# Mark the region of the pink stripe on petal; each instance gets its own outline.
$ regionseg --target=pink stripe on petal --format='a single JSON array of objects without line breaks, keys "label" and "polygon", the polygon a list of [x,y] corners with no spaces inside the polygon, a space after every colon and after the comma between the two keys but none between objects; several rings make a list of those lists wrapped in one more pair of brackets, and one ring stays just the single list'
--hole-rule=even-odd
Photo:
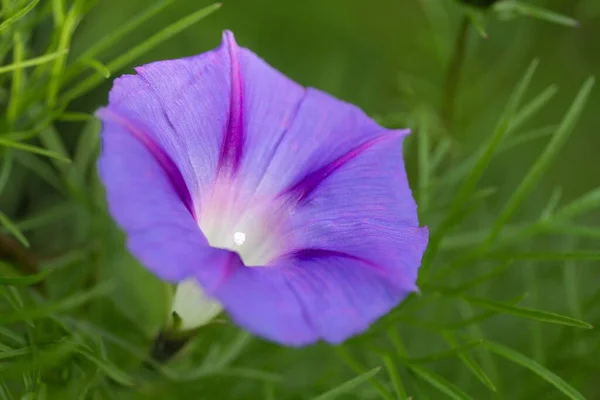
[{"label": "pink stripe on petal", "polygon": [[[289,253],[279,259],[295,259],[301,262],[309,262],[325,258],[343,258],[360,262],[382,276],[389,277],[390,271],[382,266],[371,261],[365,258],[361,257],[342,251],[319,248],[302,248]],[[399,279],[399,283],[402,288],[409,291],[418,292],[419,290],[414,282],[407,281],[404,279]],[[399,277],[394,277],[395,279],[389,279],[392,281]]]},{"label": "pink stripe on petal", "polygon": [[242,159],[244,143],[243,120],[243,96],[242,79],[238,55],[238,47],[233,35],[230,31],[225,31],[223,35],[223,40],[228,50],[230,62],[230,105],[228,121],[226,131],[224,135],[219,158],[219,171],[224,168],[230,175],[235,175],[239,168]]},{"label": "pink stripe on petal", "polygon": [[[340,168],[370,148],[379,143],[405,135],[410,132],[406,130],[397,130],[371,139],[351,149],[327,164],[309,173],[281,193],[276,197],[288,196],[294,199],[299,203],[304,202],[318,187],[322,182]],[[401,157],[400,153],[398,156]]]},{"label": "pink stripe on petal", "polygon": [[138,140],[151,154],[165,172],[179,197],[187,209],[195,219],[194,207],[191,197],[184,179],[179,169],[166,152],[146,133],[126,118],[113,110],[107,108],[103,108],[97,111],[96,115],[102,119],[106,119],[114,122],[122,126]]}]

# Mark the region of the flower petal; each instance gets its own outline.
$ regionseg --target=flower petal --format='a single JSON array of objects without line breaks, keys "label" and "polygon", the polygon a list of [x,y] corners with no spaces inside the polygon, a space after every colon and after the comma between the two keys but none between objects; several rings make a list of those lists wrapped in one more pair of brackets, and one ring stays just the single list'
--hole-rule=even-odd
[{"label": "flower petal", "polygon": [[[163,279],[177,281],[196,279],[208,297],[218,300],[237,322],[256,334],[288,345],[302,345],[321,339],[336,343],[365,330],[373,321],[399,303],[410,292],[416,290],[417,272],[429,237],[426,228],[419,228],[416,207],[407,181],[402,158],[402,140],[407,132],[385,130],[354,106],[314,89],[305,89],[285,77],[248,50],[237,47],[231,33],[225,31],[223,44],[216,50],[194,57],[152,63],[136,69],[138,75],[119,78],[112,89],[108,108],[99,114],[104,121],[103,139],[104,150],[99,163],[112,214],[128,235],[129,247],[141,262]],[[264,199],[274,202],[273,218],[259,228],[247,225],[252,232],[226,230],[232,227],[222,226],[225,235],[248,234],[248,241],[257,237],[285,252],[259,268],[245,267],[237,253],[209,247],[206,236],[201,231],[204,199],[218,199],[216,210],[229,210]],[[239,214],[215,215],[208,219],[221,226],[224,218],[237,218]]]},{"label": "flower petal", "polygon": [[161,278],[168,281],[179,281],[189,277],[194,269],[208,261],[222,256],[219,252],[225,251],[210,247],[176,188],[169,172],[177,176],[177,170],[169,171],[170,160],[163,154],[163,163],[159,162],[156,155],[161,154],[159,149],[153,153],[150,149],[158,149],[153,142],[143,143],[130,129],[143,133],[136,123],[110,112],[101,111],[100,115],[103,120],[102,139],[102,151],[98,163],[99,174],[106,187],[108,205],[111,215],[127,233],[127,240],[130,251],[148,268]]},{"label": "flower petal", "polygon": [[215,179],[223,138],[229,124],[230,94],[230,65],[228,48],[225,44],[216,49],[193,57],[155,62],[136,68],[137,75],[125,75],[115,80],[110,95],[108,109],[115,110],[131,119],[143,122],[148,129],[146,133],[173,161],[181,173],[194,203],[197,212],[200,207],[200,194],[206,191]]},{"label": "flower petal", "polygon": [[[343,253],[365,260],[381,267],[387,272],[389,281],[408,290],[415,290],[418,270],[428,241],[428,232],[426,228],[419,228],[415,203],[408,185],[402,159],[402,141],[404,136],[386,132],[384,140],[374,144],[321,181],[307,196],[299,203],[296,211],[289,219],[290,229],[294,238],[294,247],[298,249],[309,249],[316,248]],[[286,192],[296,200],[295,188],[305,181],[299,181]]]},{"label": "flower petal", "polygon": [[324,252],[292,256],[269,268],[250,268],[244,267],[232,268],[228,278],[210,294],[219,300],[235,322],[257,335],[289,346],[299,346],[313,343],[321,339],[331,343],[339,343],[351,336],[365,331],[368,326],[402,300],[411,290],[396,286],[379,271],[358,260]]},{"label": "flower petal", "polygon": [[305,311],[298,296],[288,282],[287,271],[283,268],[247,268],[240,263],[231,265],[226,279],[222,280],[221,284],[211,290],[207,290],[208,295],[217,299],[235,322],[254,334],[283,344],[298,346],[314,342],[320,338],[312,327],[311,322],[305,315]]},{"label": "flower petal", "polygon": [[253,53],[237,46],[231,32],[226,31],[223,35],[223,42],[217,49],[193,57],[155,62],[136,68],[137,75],[126,75],[116,80],[110,95],[109,107],[122,110],[129,116],[144,122],[153,129],[149,133],[159,146],[170,156],[181,171],[198,211],[201,207],[202,196],[207,193],[220,171],[244,176],[243,183],[253,189],[261,179],[282,137],[293,120],[299,103],[304,93],[304,89],[268,65]]},{"label": "flower petal", "polygon": [[322,339],[335,344],[367,329],[370,324],[397,305],[407,294],[416,290],[417,273],[428,239],[427,228],[419,228],[415,202],[409,187],[402,158],[402,142],[408,131],[389,131],[380,127],[354,107],[316,91],[309,90],[291,128],[282,139],[269,167],[278,178],[270,182],[268,175],[263,182],[263,190],[280,188],[279,197],[295,204],[295,211],[287,215],[287,229],[292,249],[265,268],[236,269],[214,294],[237,322],[257,334],[290,345],[302,345]]}]

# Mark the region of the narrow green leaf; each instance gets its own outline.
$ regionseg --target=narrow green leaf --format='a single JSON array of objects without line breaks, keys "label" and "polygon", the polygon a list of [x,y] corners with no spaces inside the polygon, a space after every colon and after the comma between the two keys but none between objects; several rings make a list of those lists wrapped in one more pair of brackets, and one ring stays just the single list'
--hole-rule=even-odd
[{"label": "narrow green leaf", "polygon": [[110,48],[119,41],[145,22],[154,16],[163,11],[166,7],[174,2],[174,0],[163,0],[144,8],[142,13],[128,20],[127,24],[123,24],[117,29],[112,31],[105,35],[98,41],[88,48],[78,57],[76,61],[90,59],[94,59],[105,50]]},{"label": "narrow green leaf", "polygon": [[488,273],[478,276],[470,280],[464,282],[454,289],[455,293],[461,293],[471,289],[482,284],[499,275],[505,272],[513,265],[512,261],[507,261],[499,264],[498,266]]},{"label": "narrow green leaf", "polygon": [[470,171],[464,180],[452,202],[446,215],[440,226],[437,230],[431,237],[428,250],[425,254],[421,269],[426,271],[432,263],[432,260],[439,248],[440,242],[443,237],[454,225],[461,221],[455,217],[462,209],[467,200],[476,188],[477,184],[485,171],[498,147],[502,142],[506,135],[510,132],[511,126],[510,122],[519,106],[526,91],[532,79],[538,64],[538,60],[534,60],[529,67],[511,95],[504,111],[493,133],[483,144],[480,150]]},{"label": "narrow green leaf", "polygon": [[24,77],[23,64],[25,56],[25,39],[23,34],[18,29],[12,34],[13,50],[12,55],[13,63],[10,71],[12,71],[10,96],[10,100],[6,114],[7,119],[10,129],[14,129],[15,124],[20,114],[21,105],[24,87]]},{"label": "narrow green leaf", "polygon": [[3,343],[10,343],[11,345],[16,344],[16,345],[25,346],[26,342],[21,333],[17,333],[5,327],[0,327],[0,335],[4,336],[5,338],[9,340],[9,342],[4,341]]},{"label": "narrow green leaf", "polygon": [[0,277],[0,285],[21,286],[29,286],[34,285],[44,280],[53,270],[46,269],[36,274],[29,275],[18,277]]},{"label": "narrow green leaf", "polygon": [[496,149],[510,130],[511,126],[510,122],[519,106],[530,83],[537,68],[538,61],[534,60],[528,68],[525,74],[514,90],[508,102],[505,110],[500,120],[493,133],[484,144],[470,175],[462,186],[453,203],[453,208],[458,208],[470,195],[476,187],[477,183],[487,167]]},{"label": "narrow green leaf", "polygon": [[35,358],[22,361],[0,363],[0,373],[3,377],[16,376],[32,371],[39,370],[43,370],[51,368],[55,368],[61,364],[73,351],[75,347],[75,343],[68,341],[63,341],[53,346],[49,346],[44,350],[39,352]]},{"label": "narrow green leaf", "polygon": [[74,152],[73,161],[74,168],[72,170],[74,175],[82,182],[84,181],[84,177],[89,168],[92,164],[99,146],[100,121],[94,119],[90,119],[83,129]]},{"label": "narrow green leaf", "polygon": [[93,59],[86,59],[82,61],[83,64],[88,65],[104,78],[109,78],[111,75],[110,69],[97,60]]},{"label": "narrow green leaf", "polygon": [[135,384],[135,380],[130,376],[122,370],[112,363],[107,360],[102,359],[91,353],[91,351],[87,350],[81,346],[78,346],[75,352],[81,355],[88,360],[93,363],[96,367],[102,371],[109,377],[116,382],[127,387],[131,387]]},{"label": "narrow green leaf", "polygon": [[[55,154],[57,154],[63,159],[70,159],[68,151],[56,129],[52,126],[50,126],[45,129],[41,131],[39,137],[44,146]],[[52,162],[56,167],[65,177],[68,172],[68,166],[63,163]]]},{"label": "narrow green leaf", "polygon": [[63,324],[68,329],[83,333],[92,338],[100,337],[105,341],[113,344],[126,352],[131,356],[140,361],[146,361],[159,371],[161,371],[161,365],[148,358],[147,349],[128,342],[120,337],[93,324],[88,321],[75,319],[70,317],[57,317],[53,316],[52,319],[57,322]]},{"label": "narrow green leaf", "polygon": [[594,189],[568,204],[559,209],[556,214],[557,218],[567,219],[571,219],[600,207],[600,187]]},{"label": "narrow green leaf", "polygon": [[600,252],[592,250],[588,251],[582,250],[583,251],[563,252],[548,251],[532,252],[514,252],[502,251],[489,253],[487,257],[491,259],[502,260],[530,260],[545,261],[543,260],[554,261],[579,260],[597,261],[600,260]]},{"label": "narrow green leaf", "polygon": [[[469,231],[453,233],[444,237],[441,248],[447,250],[451,250],[473,248],[483,243],[490,228],[481,228]],[[509,239],[516,234],[531,226],[531,224],[522,225],[507,225],[502,232],[499,240]]]},{"label": "narrow green leaf", "polygon": [[70,162],[70,160],[53,151],[38,147],[10,140],[4,138],[0,138],[0,146],[4,146],[37,154],[45,156],[65,162]]},{"label": "narrow green leaf", "polygon": [[[471,357],[464,351],[458,352],[458,356],[461,360],[479,381],[492,391],[496,393],[497,389],[491,380],[487,375],[481,366]],[[447,343],[454,349],[459,349],[460,347],[455,338],[453,334],[449,332],[445,332],[443,336]],[[481,339],[476,342],[481,343]]]},{"label": "narrow green leaf", "polygon": [[577,318],[582,318],[583,316],[581,297],[578,290],[583,287],[580,283],[576,264],[572,262],[566,262],[563,267],[563,279],[566,297],[570,312]]},{"label": "narrow green leaf", "polygon": [[23,61],[16,62],[8,65],[0,66],[0,74],[21,69],[30,67],[35,66],[49,62],[63,56],[68,53],[68,49],[55,52],[46,54],[45,55],[33,58]]},{"label": "narrow green leaf", "polygon": [[313,400],[326,400],[338,398],[339,396],[353,392],[357,387],[363,384],[368,381],[380,371],[382,367],[376,367],[326,392],[318,396],[313,398]]},{"label": "narrow green leaf", "polygon": [[[221,3],[215,3],[191,14],[164,28],[143,42],[123,54],[107,64],[106,65],[110,72],[115,72],[123,68],[153,48],[209,15],[221,7]],[[97,75],[92,75],[75,86],[70,90],[64,94],[63,101],[68,104],[68,103],[98,86],[104,79]]]},{"label": "narrow green leaf", "polygon": [[438,168],[448,153],[451,147],[452,143],[451,139],[444,138],[440,141],[435,150],[431,156],[430,165],[431,170],[434,171]]},{"label": "narrow green leaf", "polygon": [[555,221],[551,221],[547,224],[549,231],[560,234],[566,236],[578,237],[585,238],[600,239],[600,227],[594,226],[584,226],[565,222]]},{"label": "narrow green leaf", "polygon": [[73,122],[94,120],[94,116],[90,114],[86,113],[78,112],[64,112],[56,117],[55,119],[59,121]]},{"label": "narrow green leaf", "polygon": [[424,364],[434,362],[439,360],[448,358],[452,358],[462,353],[479,345],[481,343],[478,341],[473,341],[460,346],[447,350],[442,351],[431,354],[421,357],[401,357],[399,360],[408,365],[419,364]]},{"label": "narrow green leaf", "polygon": [[67,217],[73,215],[73,205],[68,203],[62,203],[43,210],[36,214],[31,215],[26,219],[15,222],[15,225],[23,232],[36,229],[47,225],[56,221]]},{"label": "narrow green leaf", "polygon": [[559,203],[562,196],[562,187],[555,187],[553,190],[548,202],[542,211],[540,215],[540,220],[550,220]]},{"label": "narrow green leaf", "polygon": [[515,131],[518,129],[531,119],[532,116],[536,113],[554,97],[558,90],[558,85],[553,84],[548,87],[531,101],[521,108],[517,114],[512,118],[511,123],[511,130]]},{"label": "narrow green leaf", "polygon": [[556,133],[546,147],[542,154],[530,169],[518,187],[508,201],[496,220],[484,245],[484,248],[488,248],[496,238],[505,224],[511,217],[533,188],[558,154],[572,131],[581,114],[593,87],[595,79],[591,76],[583,85],[575,99],[571,107],[563,119]]},{"label": "narrow green leaf", "polygon": [[383,355],[383,361],[389,376],[392,382],[396,395],[399,400],[407,400],[408,398],[402,379],[394,362],[392,358],[389,354]]},{"label": "narrow green leaf", "polygon": [[248,332],[240,331],[238,335],[221,355],[218,360],[215,364],[208,366],[212,369],[217,370],[222,369],[230,365],[239,356],[252,340],[252,336]]},{"label": "narrow green leaf", "polygon": [[275,389],[274,385],[271,383],[266,383],[265,386],[265,390],[264,399],[267,400],[276,400],[276,396]]},{"label": "narrow green leaf", "polygon": [[495,354],[524,367],[530,370],[554,386],[572,400],[586,400],[584,396],[557,375],[547,369],[535,361],[508,347],[488,340],[483,340],[482,345]]},{"label": "narrow green leaf", "polygon": [[483,13],[476,10],[469,9],[468,14],[471,24],[477,32],[483,39],[487,39],[488,35],[485,27],[485,23]]},{"label": "narrow green leaf", "polygon": [[22,347],[24,348],[12,349],[3,349],[0,353],[0,360],[8,359],[22,356],[31,354],[31,347]]},{"label": "narrow green leaf", "polygon": [[500,148],[499,147],[498,153],[500,154],[526,143],[553,135],[559,127],[553,125],[534,129],[517,135],[506,140]]},{"label": "narrow green leaf", "polygon": [[6,382],[2,381],[1,383],[0,381],[0,398],[3,400],[15,400],[7,386]]},{"label": "narrow green leaf", "polygon": [[[343,361],[347,364],[350,369],[361,376],[368,372],[360,363],[356,361],[344,346],[338,346],[334,348],[338,354]],[[371,385],[379,394],[383,399],[388,400],[394,400],[394,398],[389,390],[373,375],[367,379]]]},{"label": "narrow green leaf", "polygon": [[[487,374],[497,387],[503,387],[502,375],[499,372],[499,368],[494,358],[490,352],[483,348],[478,348],[476,353],[481,364],[487,373]],[[466,320],[474,320],[479,316],[474,313],[473,307],[471,304],[464,302],[459,302],[457,305],[457,310],[462,318]],[[485,339],[486,335],[483,330],[481,323],[477,323],[475,324],[469,324],[465,326],[465,331],[471,336],[466,340],[479,339]],[[516,300],[512,299],[509,301],[521,301],[521,299]],[[499,398],[502,396],[492,396],[495,398]]]},{"label": "narrow green leaf", "polygon": [[26,238],[18,228],[4,213],[0,211],[0,224],[10,232],[23,246],[27,247],[31,246]]},{"label": "narrow green leaf", "polygon": [[243,368],[237,367],[235,368],[226,368],[218,370],[212,370],[208,369],[197,375],[189,375],[179,376],[176,380],[192,380],[196,381],[204,377],[215,376],[221,376],[239,378],[250,379],[273,383],[280,383],[282,379],[280,375],[271,372],[248,368]]},{"label": "narrow green leaf", "polygon": [[588,329],[594,328],[588,323],[569,317],[549,312],[536,310],[517,306],[506,303],[468,296],[465,296],[460,298],[479,307],[528,319],[549,323],[576,327]]},{"label": "narrow green leaf", "polygon": [[[57,47],[58,51],[65,51],[69,48],[75,30],[79,22],[80,18],[78,6],[79,6],[79,2],[75,2],[71,7],[61,24],[57,26],[60,32]],[[50,71],[50,80],[47,86],[47,94],[46,98],[48,106],[53,109],[56,104],[63,74],[67,59],[66,55],[62,55],[55,60]]]},{"label": "narrow green leaf", "polygon": [[13,165],[13,156],[12,149],[5,149],[3,153],[2,152],[3,158],[2,165],[0,173],[0,193],[2,193],[5,187],[9,180]]},{"label": "narrow green leaf", "polygon": [[455,400],[468,400],[473,399],[463,391],[460,388],[446,380],[446,379],[424,368],[412,365],[410,368],[417,376],[437,389],[442,393]]},{"label": "narrow green leaf", "polygon": [[[466,328],[475,327],[479,328],[482,322],[498,315],[502,312],[498,311],[493,311],[488,311],[475,315],[468,317],[458,321],[452,323],[445,326],[446,329],[455,331]],[[507,304],[514,305],[518,304],[522,302],[526,296],[522,295],[511,299],[505,302]],[[466,307],[471,308],[471,305],[467,303],[460,303]]]},{"label": "narrow green leaf", "polygon": [[63,25],[65,18],[65,0],[52,0],[52,13],[54,21],[55,26],[59,26],[59,27]]},{"label": "narrow green leaf", "polygon": [[26,15],[38,4],[39,0],[33,0],[21,9],[16,12],[10,17],[8,18],[0,24],[0,32],[2,31],[18,20]]},{"label": "narrow green leaf", "polygon": [[505,0],[500,2],[495,3],[495,11],[502,12],[516,13],[525,16],[530,16],[542,20],[569,27],[578,27],[580,22],[570,17],[536,6],[518,1],[510,0]]},{"label": "narrow green leaf", "polygon": [[48,302],[28,308],[24,308],[1,313],[0,315],[0,324],[6,324],[23,321],[44,318],[79,307],[96,297],[106,295],[110,288],[108,285],[100,285],[91,290],[83,293],[78,293],[68,298],[53,302]]},{"label": "narrow green leaf", "polygon": [[430,128],[429,115],[423,112],[419,117],[419,125],[416,133],[417,137],[418,161],[418,167],[419,189],[418,193],[419,205],[424,208],[428,208],[429,198],[427,189],[429,188],[430,174],[430,138],[431,133]]},{"label": "narrow green leaf", "polygon": [[20,152],[14,156],[17,162],[28,169],[59,192],[64,192],[64,186],[61,180],[57,175],[56,171],[52,167],[46,160],[39,157],[35,154],[28,152]]}]

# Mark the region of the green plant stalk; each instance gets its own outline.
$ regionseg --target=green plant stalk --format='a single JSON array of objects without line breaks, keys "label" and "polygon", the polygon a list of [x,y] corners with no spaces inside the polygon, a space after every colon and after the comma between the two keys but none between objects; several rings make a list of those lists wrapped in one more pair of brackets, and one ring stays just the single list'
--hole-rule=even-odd
[{"label": "green plant stalk", "polygon": [[471,22],[469,16],[465,15],[462,20],[457,34],[454,48],[446,76],[441,111],[441,115],[447,126],[449,131],[453,131],[455,107],[456,103],[458,89],[460,82],[461,74],[465,60],[468,42],[468,35]]},{"label": "green plant stalk", "polygon": [[[24,78],[23,67],[19,67],[12,70],[12,81],[9,106],[7,112],[7,117],[9,129],[15,129],[17,120],[20,112],[20,104],[22,91],[24,83]],[[23,62],[24,56],[24,40],[22,34],[18,31],[13,32],[13,58],[14,64],[19,64]]]}]

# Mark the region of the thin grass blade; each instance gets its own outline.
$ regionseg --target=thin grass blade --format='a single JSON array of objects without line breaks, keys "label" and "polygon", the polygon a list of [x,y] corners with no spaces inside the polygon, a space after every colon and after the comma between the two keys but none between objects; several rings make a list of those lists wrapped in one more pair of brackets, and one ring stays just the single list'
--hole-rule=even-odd
[{"label": "thin grass blade", "polygon": [[464,204],[476,188],[477,184],[485,171],[497,149],[509,132],[511,127],[510,123],[514,115],[520,104],[537,68],[538,61],[534,60],[530,65],[523,77],[514,90],[498,123],[493,133],[482,146],[470,172],[464,180],[452,202],[445,218],[436,232],[432,235],[428,249],[425,254],[423,264],[421,270],[427,270],[431,264],[433,258],[438,251],[440,242],[444,235],[458,222],[456,216],[461,210]]},{"label": "thin grass blade", "polygon": [[576,19],[539,7],[523,2],[511,0],[505,0],[495,4],[495,11],[500,12],[507,12],[535,18],[568,27],[578,27],[579,23]]},{"label": "thin grass blade", "polygon": [[486,348],[497,355],[526,368],[533,372],[551,384],[563,393],[569,398],[573,400],[586,400],[585,397],[574,388],[557,375],[547,369],[535,361],[508,347],[485,339],[482,344]]},{"label": "thin grass blade", "polygon": [[4,312],[0,316],[0,324],[6,324],[23,321],[44,318],[76,308],[88,302],[94,298],[102,296],[108,293],[111,286],[107,285],[99,285],[93,289],[83,293],[79,293],[65,299],[53,302],[47,302],[37,306]]},{"label": "thin grass blade", "polygon": [[588,99],[595,81],[594,77],[590,77],[581,88],[572,105],[561,122],[557,132],[547,146],[542,154],[530,169],[523,180],[508,201],[496,220],[484,245],[484,248],[488,248],[501,231],[504,226],[540,179],[543,174],[558,155],[563,146],[579,118]]},{"label": "thin grass blade", "polygon": [[378,373],[381,369],[381,367],[376,367],[326,392],[313,398],[313,400],[328,400],[337,398],[342,395],[346,394],[351,393],[355,390],[355,388],[363,384],[368,381]]},{"label": "thin grass blade", "polygon": [[4,138],[0,138],[0,146],[4,146],[15,149],[25,151],[41,155],[65,162],[70,162],[69,159],[53,151],[23,143],[10,140]]},{"label": "thin grass blade", "polygon": [[39,0],[32,0],[31,2],[8,18],[0,24],[0,32],[7,28],[12,24],[29,13],[39,2]]},{"label": "thin grass blade", "polygon": [[[458,356],[465,365],[480,382],[493,392],[496,392],[497,390],[494,384],[488,376],[483,369],[467,352],[463,351],[458,351]],[[453,349],[458,350],[461,346],[457,343],[456,339],[453,334],[449,332],[444,332],[443,336],[445,340]],[[481,343],[481,340],[477,340],[478,344]]]},{"label": "thin grass blade", "polygon": [[16,225],[16,224],[11,221],[4,213],[0,211],[0,224],[20,242],[24,247],[29,247],[30,245],[27,239]]},{"label": "thin grass blade", "polygon": [[396,395],[399,400],[407,400],[408,398],[404,384],[392,357],[388,354],[383,356],[383,361],[389,376],[392,382]]},{"label": "thin grass blade", "polygon": [[[216,11],[221,7],[221,3],[217,3],[199,10],[159,31],[142,43],[136,46],[105,65],[109,71],[115,72],[130,64],[135,60],[153,48]],[[67,104],[101,84],[104,78],[97,75],[92,75],[75,86],[63,95],[63,102]]]},{"label": "thin grass blade", "polygon": [[592,325],[580,320],[554,313],[516,306],[511,304],[473,297],[465,296],[460,298],[478,307],[499,312],[537,321],[542,322],[588,329],[593,329]]},{"label": "thin grass blade", "polygon": [[600,207],[600,187],[594,189],[568,204],[564,206],[556,212],[556,217],[564,219],[571,219]]},{"label": "thin grass blade", "polygon": [[444,378],[433,372],[421,367],[415,366],[410,366],[411,371],[417,376],[432,386],[437,389],[442,393],[455,400],[471,400],[472,398],[457,386],[451,383]]}]

